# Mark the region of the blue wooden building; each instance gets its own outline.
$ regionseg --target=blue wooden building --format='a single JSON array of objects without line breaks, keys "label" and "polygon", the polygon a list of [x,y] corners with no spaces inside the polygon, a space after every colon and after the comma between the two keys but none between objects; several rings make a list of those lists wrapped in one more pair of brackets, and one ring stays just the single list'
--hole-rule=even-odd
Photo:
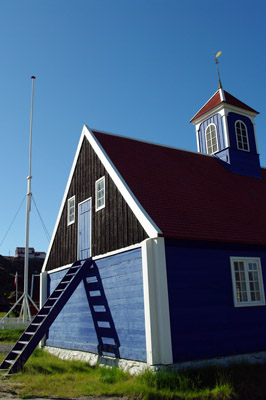
[{"label": "blue wooden building", "polygon": [[45,344],[50,349],[63,349],[101,357],[110,356],[117,360],[137,361],[146,365],[165,365],[266,351],[266,314],[264,284],[266,272],[266,170],[260,166],[254,119],[258,113],[253,109],[220,88],[190,121],[195,125],[199,154],[96,131],[84,125],[42,272],[42,302],[50,294],[74,261],[92,258],[93,264],[49,329]]}]

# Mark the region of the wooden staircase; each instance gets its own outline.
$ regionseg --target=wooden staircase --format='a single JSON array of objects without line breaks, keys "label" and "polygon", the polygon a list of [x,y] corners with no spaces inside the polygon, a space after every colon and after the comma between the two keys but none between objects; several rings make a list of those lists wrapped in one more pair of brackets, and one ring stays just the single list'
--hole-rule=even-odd
[{"label": "wooden staircase", "polygon": [[5,375],[13,374],[17,372],[21,369],[45,334],[47,334],[49,328],[73,293],[92,265],[92,261],[91,258],[84,261],[77,261],[70,267],[61,281],[47,300],[42,308],[34,318],[2,363],[0,369],[6,371]]}]

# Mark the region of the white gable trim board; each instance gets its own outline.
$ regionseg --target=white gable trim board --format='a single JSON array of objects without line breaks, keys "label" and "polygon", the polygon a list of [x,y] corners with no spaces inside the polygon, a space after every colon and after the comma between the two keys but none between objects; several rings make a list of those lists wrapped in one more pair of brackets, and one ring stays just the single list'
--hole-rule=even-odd
[{"label": "white gable trim board", "polygon": [[161,232],[158,227],[138,201],[118,171],[93,134],[88,127],[84,125],[80,138],[76,152],[67,183],[54,229],[47,253],[42,270],[45,271],[53,243],[57,230],[63,211],[64,206],[66,201],[69,189],[74,173],[78,158],[84,138],[86,137],[90,144],[102,163],[104,167],[125,200],[149,237],[158,237]]},{"label": "white gable trim board", "polygon": [[141,205],[132,192],[129,187],[120,174],[108,156],[91,131],[87,126],[84,126],[83,131],[85,130],[85,134],[89,142],[102,163],[106,170],[109,175],[125,200],[149,237],[157,237],[161,233],[162,233],[158,227]]}]

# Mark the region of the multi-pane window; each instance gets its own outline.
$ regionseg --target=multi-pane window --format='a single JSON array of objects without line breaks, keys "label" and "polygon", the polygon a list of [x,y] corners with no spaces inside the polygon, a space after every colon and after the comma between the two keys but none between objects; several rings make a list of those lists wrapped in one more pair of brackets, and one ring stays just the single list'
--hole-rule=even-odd
[{"label": "multi-pane window", "polygon": [[218,151],[218,147],[217,132],[216,126],[214,124],[210,124],[206,129],[205,135],[206,139],[206,144],[207,152],[208,154],[212,154]]},{"label": "multi-pane window", "polygon": [[231,260],[231,264],[233,285],[234,299],[234,303],[236,307],[242,306],[263,305],[265,304],[264,292],[262,274],[261,270],[260,259],[254,258],[245,258],[239,259],[232,257]]},{"label": "multi-pane window", "polygon": [[249,144],[248,139],[247,128],[245,124],[241,121],[237,121],[235,124],[236,137],[237,143],[237,148],[241,150],[249,151]]},{"label": "multi-pane window", "polygon": [[95,195],[96,201],[95,199],[96,205],[96,211],[97,211],[105,207],[105,177],[103,177],[96,181],[95,190]]},{"label": "multi-pane window", "polygon": [[67,222],[69,226],[75,222],[75,196],[74,196],[68,199],[68,220]]}]

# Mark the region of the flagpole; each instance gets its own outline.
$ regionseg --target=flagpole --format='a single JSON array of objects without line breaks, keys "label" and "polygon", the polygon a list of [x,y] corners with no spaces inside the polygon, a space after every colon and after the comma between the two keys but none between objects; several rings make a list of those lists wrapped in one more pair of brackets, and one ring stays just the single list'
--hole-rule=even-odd
[{"label": "flagpole", "polygon": [[35,76],[32,76],[32,86],[31,107],[30,130],[29,156],[29,175],[27,178],[28,181],[27,186],[27,194],[26,217],[26,227],[25,248],[24,271],[24,295],[22,309],[23,307],[23,322],[27,322],[27,314],[31,320],[31,315],[28,300],[28,275],[29,253],[29,225],[30,221],[31,201],[32,194],[31,191],[31,180],[32,178],[31,173],[32,151],[32,133],[33,111],[34,85]]},{"label": "flagpole", "polygon": [[[31,177],[32,141],[32,132],[33,110],[34,84],[35,76],[32,76],[32,87],[31,106],[30,129],[29,159],[29,175],[27,178],[27,194],[26,217],[26,229],[25,248],[24,271],[24,289],[23,293],[20,297],[4,317],[1,318],[1,322],[5,320],[22,300],[22,304],[19,317],[20,319],[23,315],[23,321],[25,324],[28,320],[28,315],[31,322],[31,316],[30,305],[29,300],[36,310],[38,311],[38,307],[31,298],[28,293],[28,275],[29,253],[29,226],[31,206],[31,199],[32,195],[31,190],[31,183],[32,175]],[[17,290],[16,288],[16,300],[17,298]]]}]

